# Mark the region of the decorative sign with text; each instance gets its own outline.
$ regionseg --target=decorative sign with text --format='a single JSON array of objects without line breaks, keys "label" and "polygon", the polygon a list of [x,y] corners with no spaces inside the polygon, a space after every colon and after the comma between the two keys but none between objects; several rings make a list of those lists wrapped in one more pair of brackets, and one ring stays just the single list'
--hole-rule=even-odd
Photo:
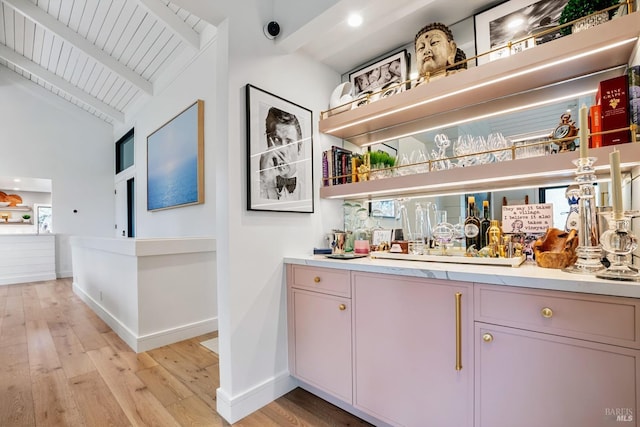
[{"label": "decorative sign with text", "polygon": [[546,232],[548,228],[553,227],[553,204],[549,203],[543,204],[533,204],[506,206],[502,206],[502,229],[503,233],[518,233],[541,234]]}]

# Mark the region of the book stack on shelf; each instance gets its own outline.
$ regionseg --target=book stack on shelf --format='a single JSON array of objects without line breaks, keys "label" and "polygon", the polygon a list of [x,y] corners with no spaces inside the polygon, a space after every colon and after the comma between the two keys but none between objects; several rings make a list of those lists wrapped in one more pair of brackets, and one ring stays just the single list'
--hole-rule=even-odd
[{"label": "book stack on shelf", "polygon": [[357,168],[362,162],[361,158],[359,154],[355,154],[351,151],[337,146],[332,146],[330,150],[325,150],[322,155],[323,186],[327,186],[357,182]]},{"label": "book stack on shelf", "polygon": [[[592,134],[605,131],[612,131],[599,135],[592,135],[589,147],[596,148],[602,146],[614,145],[631,141],[629,130],[622,129],[633,124],[638,125],[640,120],[640,66],[630,66],[626,73],[618,77],[600,81],[596,95],[596,104],[590,108],[590,130]],[[620,131],[613,132],[616,128]]]}]

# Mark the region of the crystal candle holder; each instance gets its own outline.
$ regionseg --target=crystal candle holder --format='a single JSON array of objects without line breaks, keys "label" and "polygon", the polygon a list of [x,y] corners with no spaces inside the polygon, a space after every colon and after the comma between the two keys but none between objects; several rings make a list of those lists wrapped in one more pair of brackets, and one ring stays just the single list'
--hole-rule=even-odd
[{"label": "crystal candle holder", "polygon": [[609,218],[609,229],[604,232],[600,238],[600,243],[603,249],[607,254],[607,258],[610,266],[595,275],[599,278],[626,281],[640,281],[640,274],[639,269],[631,265],[630,255],[637,247],[637,240],[635,236],[631,231],[631,218],[638,216],[640,211],[626,211],[621,216],[611,212],[606,213]]},{"label": "crystal candle holder", "polygon": [[596,218],[595,193],[594,183],[596,180],[595,170],[593,166],[597,159],[593,157],[577,158],[573,162],[577,167],[575,180],[579,187],[579,191],[578,214],[579,218],[578,231],[578,246],[576,250],[577,261],[572,265],[562,270],[570,273],[589,274],[596,273],[604,268],[601,262],[602,254],[602,249],[599,244],[599,238]]}]

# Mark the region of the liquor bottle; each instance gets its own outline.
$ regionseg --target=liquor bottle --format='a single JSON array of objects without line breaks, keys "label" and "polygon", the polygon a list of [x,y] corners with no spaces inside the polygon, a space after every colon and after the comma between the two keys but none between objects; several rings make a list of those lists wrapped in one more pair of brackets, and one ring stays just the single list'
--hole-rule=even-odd
[{"label": "liquor bottle", "polygon": [[498,257],[499,255],[499,247],[502,243],[502,231],[499,225],[498,220],[491,220],[491,224],[488,230],[487,237],[488,235],[488,244],[491,250],[490,251],[491,256]]},{"label": "liquor bottle", "polygon": [[485,200],[483,203],[483,217],[480,223],[480,248],[483,248],[488,245],[488,237],[487,233],[490,226],[490,222],[489,201]]},{"label": "liquor bottle", "polygon": [[480,222],[479,218],[475,214],[475,197],[471,195],[468,199],[468,207],[467,216],[464,223],[464,228],[466,243],[466,247],[468,251],[473,245],[477,251],[481,249],[479,237],[480,233]]}]

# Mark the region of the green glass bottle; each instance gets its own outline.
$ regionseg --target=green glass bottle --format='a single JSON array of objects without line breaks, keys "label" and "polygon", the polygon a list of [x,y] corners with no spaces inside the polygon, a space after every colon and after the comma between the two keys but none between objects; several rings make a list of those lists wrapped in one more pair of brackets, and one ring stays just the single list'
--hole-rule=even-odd
[{"label": "green glass bottle", "polygon": [[490,226],[490,222],[491,222],[490,218],[489,201],[485,200],[483,203],[483,217],[480,222],[480,248],[485,248],[488,244],[488,235],[487,233]]}]

